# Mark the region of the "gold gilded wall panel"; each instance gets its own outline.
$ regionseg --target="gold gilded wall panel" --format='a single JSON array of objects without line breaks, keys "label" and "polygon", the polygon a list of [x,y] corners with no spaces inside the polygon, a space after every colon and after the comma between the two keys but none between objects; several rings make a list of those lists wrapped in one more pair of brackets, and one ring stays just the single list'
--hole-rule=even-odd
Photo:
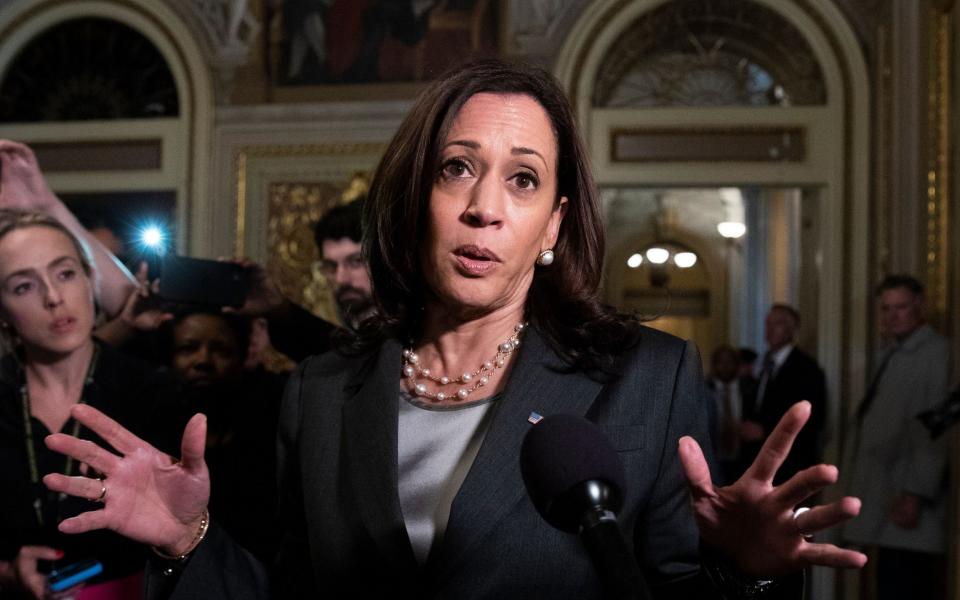
[{"label": "gold gilded wall panel", "polygon": [[928,117],[925,147],[929,149],[926,173],[925,273],[928,300],[933,313],[932,318],[942,331],[950,330],[948,275],[950,260],[948,230],[949,217],[950,121],[949,109],[952,39],[950,14],[944,11],[949,9],[949,3],[935,3],[929,19],[928,97],[927,101]]},{"label": "gold gilded wall panel", "polygon": [[315,266],[319,257],[313,238],[314,225],[326,211],[335,205],[353,200],[366,191],[370,176],[385,145],[377,143],[334,143],[313,145],[274,145],[241,147],[235,158],[236,192],[235,255],[247,256],[264,265],[285,296],[323,318],[333,322],[337,321],[336,309],[329,288]]},{"label": "gold gilded wall panel", "polygon": [[332,207],[355,198],[358,183],[364,188],[367,176],[358,173],[352,181],[308,183],[280,182],[270,184],[268,197],[269,207],[267,226],[267,240],[268,256],[266,266],[285,296],[301,306],[330,321],[338,321],[331,288],[317,268],[320,256],[314,240],[313,229],[317,221]]}]

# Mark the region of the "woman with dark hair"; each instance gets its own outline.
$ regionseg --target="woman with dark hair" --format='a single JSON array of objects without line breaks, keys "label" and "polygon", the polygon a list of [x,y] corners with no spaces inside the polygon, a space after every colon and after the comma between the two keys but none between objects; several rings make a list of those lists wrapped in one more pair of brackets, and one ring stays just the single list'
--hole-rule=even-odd
[{"label": "woman with dark hair", "polygon": [[[227,538],[206,510],[210,484],[203,459],[204,417],[196,415],[185,430],[179,462],[163,455],[88,407],[77,407],[72,414],[102,434],[119,455],[58,434],[47,439],[50,447],[89,462],[106,476],[107,501],[101,509],[62,522],[66,533],[105,527],[154,546],[166,559],[150,582],[151,592],[182,597],[315,597],[600,598],[604,590],[586,551],[575,536],[554,529],[541,519],[525,493],[518,460],[521,442],[540,415],[577,414],[598,424],[618,451],[627,475],[620,521],[637,562],[657,597],[799,597],[791,575],[809,564],[859,568],[866,557],[805,537],[856,515],[860,501],[849,498],[795,515],[794,507],[836,479],[836,469],[820,464],[774,489],[772,477],[810,411],[802,402],[787,414],[748,473],[731,487],[714,488],[696,438],[707,439],[699,356],[694,346],[648,328],[600,304],[598,292],[604,245],[597,194],[569,104],[554,79],[540,70],[485,60],[468,66],[433,85],[419,98],[386,151],[372,183],[365,214],[365,245],[380,311],[348,349],[305,360],[288,384],[279,424],[280,501],[284,543],[272,578]],[[54,490],[84,496],[100,490],[97,480],[51,475],[44,482]]]},{"label": "woman with dark hair", "polygon": [[[542,71],[517,67],[506,68],[498,62],[480,62],[434,84],[420,99],[386,151],[370,189],[364,221],[369,234],[365,239],[366,254],[381,313],[380,328],[409,337],[419,329],[421,311],[433,289],[427,280],[431,271],[422,269],[422,247],[410,241],[420,240],[427,232],[427,207],[438,175],[443,167],[442,151],[455,120],[465,103],[477,93],[526,96],[535,100],[546,113],[557,150],[555,164],[548,165],[555,182],[554,214],[564,221],[550,250],[554,263],[550,268],[528,269],[533,279],[524,309],[535,329],[543,335],[569,366],[588,371],[607,368],[631,342],[639,326],[634,318],[614,313],[598,301],[604,251],[604,233],[598,194],[570,105],[552,77]],[[454,163],[454,168],[467,168],[467,164]]]}]

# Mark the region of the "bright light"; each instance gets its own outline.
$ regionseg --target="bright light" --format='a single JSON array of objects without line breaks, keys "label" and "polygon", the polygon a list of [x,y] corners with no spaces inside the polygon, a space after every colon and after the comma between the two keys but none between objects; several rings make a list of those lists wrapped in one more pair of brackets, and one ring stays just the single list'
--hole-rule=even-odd
[{"label": "bright light", "polygon": [[646,257],[652,264],[664,264],[669,258],[669,252],[667,249],[659,247],[652,247],[646,250]]},{"label": "bright light", "polygon": [[717,229],[721,236],[730,239],[736,239],[742,237],[746,232],[746,228],[745,224],[738,222],[727,221],[719,223],[718,222]]},{"label": "bright light", "polygon": [[144,227],[140,234],[141,243],[149,249],[158,250],[163,248],[165,237],[163,230],[158,225],[151,225]]},{"label": "bright light", "polygon": [[679,252],[674,257],[674,262],[678,268],[689,268],[695,265],[697,261],[697,255],[692,252]]},{"label": "bright light", "polygon": [[642,264],[643,260],[643,256],[639,253],[635,253],[627,259],[627,266],[632,269],[638,268]]}]

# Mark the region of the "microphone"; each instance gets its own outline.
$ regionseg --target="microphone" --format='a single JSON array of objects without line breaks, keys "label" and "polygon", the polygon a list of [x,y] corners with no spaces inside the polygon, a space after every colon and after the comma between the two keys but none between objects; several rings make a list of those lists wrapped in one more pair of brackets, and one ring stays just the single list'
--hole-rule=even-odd
[{"label": "microphone", "polygon": [[594,564],[608,598],[641,600],[650,600],[651,594],[616,520],[616,514],[622,506],[622,490],[625,486],[625,472],[616,451],[596,425],[580,416],[559,414],[544,418],[529,430],[523,441],[520,455],[521,471],[529,497],[540,514],[550,525],[565,532],[578,534]]}]

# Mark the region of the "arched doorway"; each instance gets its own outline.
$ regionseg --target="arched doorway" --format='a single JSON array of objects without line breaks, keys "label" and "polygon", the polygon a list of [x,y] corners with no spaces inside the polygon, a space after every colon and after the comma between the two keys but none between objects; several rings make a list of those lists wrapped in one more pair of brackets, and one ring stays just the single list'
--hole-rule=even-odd
[{"label": "arched doorway", "polygon": [[[131,44],[145,52],[154,51],[170,74],[177,111],[156,115],[122,112],[98,114],[90,121],[64,110],[47,116],[53,119],[18,119],[0,124],[0,136],[20,140],[38,148],[42,166],[57,194],[115,199],[152,195],[171,199],[178,250],[195,254],[209,254],[210,209],[207,203],[210,131],[214,101],[211,76],[197,44],[177,15],[164,3],[141,0],[127,2],[79,0],[67,3],[44,0],[24,0],[7,4],[0,12],[0,78],[22,66],[23,53],[37,50],[31,43],[45,35],[76,36],[83,27],[72,27],[82,22],[108,33],[108,39],[91,40],[91,45],[111,42]],[[104,62],[105,82],[115,75],[115,63]],[[102,89],[86,95],[109,99],[109,90]],[[47,47],[45,60],[56,61],[55,49]],[[64,45],[64,52],[80,54],[75,47]],[[129,159],[136,152],[143,159],[138,162]],[[59,60],[80,60],[70,55]]]},{"label": "arched doorway", "polygon": [[[678,190],[732,188],[760,197],[758,212],[746,224],[768,236],[754,256],[766,255],[765,263],[720,261],[720,272],[711,268],[711,302],[716,294],[725,302],[711,303],[717,330],[732,335],[748,329],[771,301],[808,298],[806,302],[814,315],[812,347],[827,375],[830,398],[828,461],[838,459],[843,417],[863,393],[869,325],[868,237],[869,233],[869,86],[866,66],[857,38],[834,3],[827,0],[787,3],[770,0],[728,0],[706,3],[689,0],[600,0],[581,16],[559,54],[554,71],[573,98],[590,147],[599,185],[603,188],[608,214],[624,205],[623,197],[674,193]],[[617,245],[615,233],[608,268],[608,293],[617,293],[624,258],[634,250]],[[832,573],[816,573],[813,596],[824,599],[833,597]],[[762,272],[767,282],[747,298],[737,297],[736,289],[750,284]],[[768,257],[775,240],[782,240],[780,258]],[[797,280],[782,282],[783,271],[795,267]],[[736,317],[736,306],[746,300],[753,308]],[[682,76],[706,65],[694,76]]]}]

